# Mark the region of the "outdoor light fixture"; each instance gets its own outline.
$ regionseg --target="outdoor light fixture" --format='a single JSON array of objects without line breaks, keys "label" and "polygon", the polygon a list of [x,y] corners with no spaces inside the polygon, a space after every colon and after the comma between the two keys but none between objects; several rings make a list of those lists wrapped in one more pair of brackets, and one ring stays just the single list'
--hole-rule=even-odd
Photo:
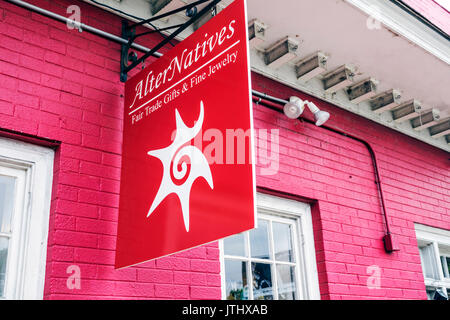
[{"label": "outdoor light fixture", "polygon": [[328,112],[322,111],[313,103],[308,101],[306,103],[310,111],[314,114],[315,124],[316,126],[320,126],[322,125],[329,119],[330,115]]},{"label": "outdoor light fixture", "polygon": [[328,112],[322,111],[312,102],[302,100],[298,97],[292,96],[289,100],[285,105],[283,109],[286,116],[291,119],[296,119],[303,113],[305,105],[308,106],[309,109],[314,115],[315,122],[316,126],[321,126],[329,119],[330,115]]},{"label": "outdoor light fixture", "polygon": [[285,104],[284,109],[284,113],[288,118],[292,119],[296,119],[303,113],[305,101],[304,101],[297,97],[294,96],[290,97],[289,102]]}]

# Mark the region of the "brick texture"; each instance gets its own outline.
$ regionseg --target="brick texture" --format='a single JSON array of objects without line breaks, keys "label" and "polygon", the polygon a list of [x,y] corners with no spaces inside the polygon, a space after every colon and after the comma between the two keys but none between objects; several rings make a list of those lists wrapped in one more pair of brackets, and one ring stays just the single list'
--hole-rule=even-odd
[{"label": "brick texture", "polygon": [[[351,139],[304,122],[290,120],[282,114],[259,105],[254,105],[255,127],[268,129],[279,128],[280,132],[279,146],[280,156],[279,173],[272,176],[257,175],[257,186],[311,199],[316,255],[321,295],[322,299],[426,299],[425,289],[414,227],[414,222],[450,230],[450,170],[447,153],[352,114],[253,73],[253,89],[286,99],[293,95],[312,101],[332,115],[326,125],[340,130],[368,141],[376,152],[391,231],[398,237],[400,251],[389,254],[384,251],[382,238],[385,230],[370,155],[364,145]],[[370,266],[379,266],[381,274],[380,289],[370,289],[367,285]],[[311,115],[305,112],[307,118]]]},{"label": "brick texture", "polygon": [[[48,241],[47,268],[44,297],[48,299],[219,299],[221,295],[219,252],[217,242],[122,270],[113,269],[118,209],[123,107],[123,84],[119,82],[119,66],[120,46],[86,32],[70,31],[62,24],[2,1],[0,5],[0,128],[60,141],[56,156]],[[315,200],[312,210],[315,236],[316,255],[322,299],[386,298],[426,299],[414,228],[415,222],[450,230],[449,179],[448,154],[330,105],[308,97],[333,115],[328,124],[370,141],[377,153],[392,230],[399,238],[401,252],[385,254],[382,242],[383,222],[369,154],[362,144],[305,123],[290,121],[282,115],[261,106],[254,106],[255,127],[280,130],[280,171],[274,176],[257,176],[258,186]],[[120,34],[121,19],[78,0],[83,21],[113,34]],[[303,94],[254,74],[253,85],[255,89],[284,98],[295,95],[305,98]],[[66,8],[74,3],[70,1],[28,0],[32,3],[66,16]],[[367,288],[367,266],[378,265],[382,270],[381,289]],[[69,289],[67,268],[72,265],[80,266],[81,289]],[[143,39],[139,42],[149,47],[160,39],[156,35],[150,39]]]},{"label": "brick texture", "polygon": [[[56,155],[49,234],[46,278],[44,298],[49,299],[155,299],[220,298],[219,262],[216,255],[217,245],[210,245],[165,258],[122,270],[113,269],[118,210],[118,197],[120,181],[123,104],[123,85],[119,80],[119,68],[120,46],[114,43],[87,33],[69,29],[64,25],[3,1],[0,5],[0,127],[41,137],[61,141]],[[121,26],[120,18],[78,0],[82,21],[93,26],[114,34],[120,34]],[[67,17],[66,8],[74,2],[41,0],[29,2]],[[81,289],[70,289],[66,286],[69,275],[66,269],[72,265],[79,266],[81,274]],[[160,39],[156,36],[140,42],[149,48]],[[187,282],[179,279],[184,271]]]}]

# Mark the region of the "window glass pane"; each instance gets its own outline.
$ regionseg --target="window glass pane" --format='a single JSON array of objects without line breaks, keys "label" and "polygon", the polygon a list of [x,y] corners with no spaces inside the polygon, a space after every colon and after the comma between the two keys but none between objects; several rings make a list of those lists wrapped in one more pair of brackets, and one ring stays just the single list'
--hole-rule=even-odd
[{"label": "window glass pane", "polygon": [[448,298],[447,289],[442,287],[436,287],[434,295],[432,300],[448,300]]},{"label": "window glass pane", "polygon": [[248,293],[247,270],[247,262],[238,260],[225,259],[225,268],[226,290],[226,300],[248,300]]},{"label": "window glass pane", "polygon": [[269,249],[268,222],[265,220],[258,220],[258,228],[251,230],[249,234],[250,236],[250,246],[251,256],[254,258],[269,259]]},{"label": "window glass pane", "polygon": [[447,269],[447,277],[449,277],[450,279],[450,257],[446,257]]},{"label": "window glass pane", "polygon": [[427,286],[426,288],[427,298],[429,300],[448,300],[448,295],[449,289],[438,287]]},{"label": "window glass pane", "polygon": [[278,298],[280,300],[296,300],[296,294],[295,271],[293,266],[283,265],[277,265],[276,269],[277,271],[277,276]]},{"label": "window glass pane", "polygon": [[2,237],[0,237],[0,297],[4,296],[4,290],[6,274],[6,265],[7,261],[8,245],[9,239]]},{"label": "window glass pane", "polygon": [[224,254],[226,255],[243,256],[247,256],[244,233],[240,233],[226,238],[224,240]]},{"label": "window glass pane", "polygon": [[285,223],[273,222],[273,235],[275,256],[275,260],[293,262],[294,260],[292,246],[292,236],[291,225]]},{"label": "window glass pane", "polygon": [[422,262],[422,266],[424,274],[425,277],[428,278],[435,279],[439,280],[439,278],[433,246],[434,245],[430,244],[420,248],[420,254]]},{"label": "window glass pane", "polygon": [[449,276],[450,270],[450,258],[445,256],[441,256],[440,258],[441,260],[442,268],[444,276],[444,277],[449,278],[450,278],[450,274]]},{"label": "window glass pane", "polygon": [[0,175],[0,232],[7,233],[11,231],[11,220],[13,208],[14,200],[15,178],[7,176]]},{"label": "window glass pane", "polygon": [[272,278],[271,275],[271,268],[270,264],[258,263],[252,263],[253,288],[253,295],[255,300],[273,300]]},{"label": "window glass pane", "polygon": [[426,289],[427,299],[429,300],[433,300],[436,289],[435,288],[427,287]]}]

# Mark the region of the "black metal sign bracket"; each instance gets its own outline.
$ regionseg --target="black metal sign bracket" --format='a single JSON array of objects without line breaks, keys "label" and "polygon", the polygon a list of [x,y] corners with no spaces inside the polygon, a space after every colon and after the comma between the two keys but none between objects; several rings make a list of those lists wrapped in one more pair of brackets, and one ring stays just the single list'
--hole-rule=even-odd
[{"label": "black metal sign bracket", "polygon": [[[162,14],[146,19],[134,24],[128,25],[128,21],[124,20],[122,23],[122,38],[127,40],[127,44],[122,44],[121,49],[120,72],[120,82],[126,82],[129,72],[149,57],[156,54],[155,53],[200,18],[212,10],[215,10],[215,6],[222,0],[199,0],[189,4]],[[157,32],[167,31],[165,30],[176,29],[172,34],[165,36],[162,41],[140,57],[132,50],[132,45],[136,38]],[[184,10],[186,10],[186,14],[190,19],[184,23],[163,28],[161,28],[137,34],[136,33],[136,27],[147,24],[151,24],[151,22],[171,15]],[[208,1],[211,1],[198,12],[196,6]]]}]

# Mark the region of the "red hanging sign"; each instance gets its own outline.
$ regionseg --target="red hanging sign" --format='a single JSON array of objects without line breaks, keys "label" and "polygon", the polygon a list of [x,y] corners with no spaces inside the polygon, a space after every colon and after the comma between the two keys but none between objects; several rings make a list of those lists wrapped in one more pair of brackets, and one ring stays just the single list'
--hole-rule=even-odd
[{"label": "red hanging sign", "polygon": [[253,137],[251,91],[248,52],[246,9],[244,0],[236,0],[230,5],[169,52],[128,81],[125,85],[125,103],[123,148],[119,219],[116,253],[116,268],[122,268],[204,244],[255,227],[255,191],[254,162],[252,158]]}]

